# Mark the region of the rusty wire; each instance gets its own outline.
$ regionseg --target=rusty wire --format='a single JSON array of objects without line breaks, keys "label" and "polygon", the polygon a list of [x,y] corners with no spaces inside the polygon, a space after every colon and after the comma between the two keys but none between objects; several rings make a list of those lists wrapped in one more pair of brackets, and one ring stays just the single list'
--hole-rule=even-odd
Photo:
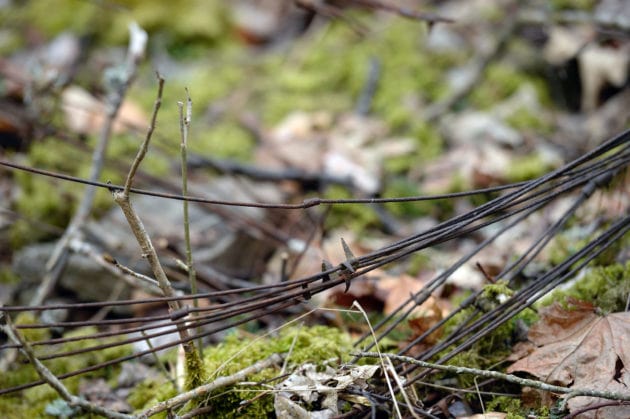
[{"label": "rusty wire", "polygon": [[[208,336],[221,331],[303,303],[314,295],[335,286],[346,283],[371,271],[426,248],[461,237],[500,221],[511,220],[505,226],[444,273],[427,284],[424,290],[412,297],[389,317],[374,327],[380,339],[386,337],[407,314],[424,301],[455,269],[509,228],[562,195],[579,191],[572,207],[553,225],[517,260],[499,275],[515,277],[562,227],[570,215],[596,190],[604,187],[616,173],[627,168],[630,158],[630,130],[611,139],[592,151],[559,169],[532,181],[462,193],[432,196],[371,200],[314,200],[294,205],[217,201],[139,190],[133,191],[173,199],[182,199],[220,205],[253,206],[291,210],[303,209],[322,204],[327,205],[380,202],[402,202],[433,199],[446,199],[491,192],[504,193],[467,213],[446,221],[428,230],[398,241],[369,254],[349,259],[324,271],[291,281],[262,286],[217,291],[177,297],[36,306],[8,306],[0,308],[5,314],[31,310],[40,311],[67,308],[91,308],[166,302],[173,300],[211,299],[246,294],[232,301],[217,303],[211,307],[186,308],[180,313],[89,322],[62,322],[50,324],[19,325],[18,328],[71,327],[90,325],[132,325],[126,329],[96,333],[90,336],[52,339],[33,342],[33,346],[45,346],[47,351],[42,360],[66,357],[140,341],[146,337],[130,337],[90,346],[70,352],[54,352],[54,345],[85,339],[95,340],[172,326],[172,330],[160,330],[147,334],[148,338],[171,334],[178,325],[188,328],[204,328],[200,336]],[[630,229],[630,216],[615,221],[608,230],[563,263],[520,291],[503,304],[479,317],[474,315],[457,330],[417,358],[429,359],[449,346],[457,344],[457,348],[438,361],[443,362],[490,333],[500,325],[533,303],[539,296],[565,279]],[[176,341],[130,355],[60,375],[61,379],[100,369],[183,343]],[[73,181],[78,179],[0,161],[3,166]],[[41,380],[0,390],[0,395],[42,384]],[[400,353],[404,353],[429,335],[428,330]],[[475,296],[470,296],[459,309],[473,305]],[[18,345],[2,345],[0,349],[16,348]],[[421,378],[427,372],[419,372],[413,380]],[[117,188],[111,185],[97,184],[102,187]],[[446,319],[433,328],[442,327]],[[584,259],[578,265],[572,266],[580,259]],[[415,370],[411,368],[404,372],[410,373]]]}]

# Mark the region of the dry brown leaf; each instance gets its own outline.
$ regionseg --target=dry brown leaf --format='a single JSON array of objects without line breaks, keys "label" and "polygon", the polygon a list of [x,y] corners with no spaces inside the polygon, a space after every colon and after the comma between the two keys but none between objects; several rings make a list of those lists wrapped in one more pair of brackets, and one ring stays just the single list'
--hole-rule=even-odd
[{"label": "dry brown leaf", "polygon": [[[386,315],[393,313],[398,307],[406,303],[412,295],[420,291],[425,285],[425,281],[405,274],[399,275],[393,275],[380,270],[375,270],[361,280],[354,282],[346,294],[343,288],[338,287],[330,293],[329,301],[341,306],[350,306],[355,299],[366,311],[381,311]],[[423,304],[416,306],[407,317],[407,323],[412,331],[411,340],[422,334],[441,320],[447,311],[443,301],[433,296],[429,297]],[[434,332],[425,341],[433,344],[440,336],[439,332]]]},{"label": "dry brown leaf", "polygon": [[[630,312],[615,313],[604,316],[597,315],[591,305],[586,303],[572,302],[573,310],[564,310],[558,302],[541,311],[541,320],[530,329],[529,338],[537,347],[534,352],[510,366],[508,372],[527,372],[546,382],[578,389],[589,389],[625,393],[630,392],[630,319]],[[585,418],[609,418],[630,417],[630,406],[613,406],[590,411],[581,416]],[[568,405],[571,412],[601,403],[602,399],[587,397],[576,397],[569,400]]]}]

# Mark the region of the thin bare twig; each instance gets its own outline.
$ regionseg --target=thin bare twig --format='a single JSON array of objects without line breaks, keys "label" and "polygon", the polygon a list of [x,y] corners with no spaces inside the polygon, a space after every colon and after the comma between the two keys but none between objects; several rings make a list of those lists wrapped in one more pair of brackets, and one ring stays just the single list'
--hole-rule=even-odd
[{"label": "thin bare twig", "polygon": [[[147,232],[140,218],[130,202],[129,195],[135,174],[147,152],[156,124],[158,111],[161,105],[164,84],[164,80],[158,73],[158,91],[154,106],[151,122],[145,138],[133,162],[128,174],[123,190],[113,190],[112,194],[115,202],[120,206],[135,237],[142,250],[142,254],[148,261],[160,288],[165,297],[177,296],[159,260],[157,253]],[[190,341],[188,329],[182,324],[178,323],[177,329],[180,336],[186,357],[188,385],[194,387],[200,383],[203,367],[199,354],[195,348],[194,343]],[[168,305],[171,312],[178,311],[181,307],[180,301],[169,301]]]},{"label": "thin bare twig", "polygon": [[[182,195],[188,195],[188,189],[187,151],[189,129],[192,117],[192,100],[187,88],[186,91],[186,111],[184,115],[184,104],[178,101],[180,123],[181,145],[181,161],[182,183]],[[197,294],[197,288],[196,273],[193,262],[192,250],[190,236],[190,223],[188,205],[188,201],[183,201],[183,210],[184,232],[187,271],[192,294]],[[202,353],[202,340],[200,337],[197,342],[199,352]],[[195,297],[193,304],[195,308],[199,308],[199,301]],[[197,335],[200,331],[196,330]]]},{"label": "thin bare twig", "polygon": [[470,374],[483,377],[503,380],[523,386],[527,386],[539,389],[545,391],[560,393],[568,395],[565,400],[572,397],[584,396],[601,398],[622,401],[630,401],[630,393],[627,394],[609,391],[604,391],[593,389],[578,389],[552,385],[541,381],[523,378],[510,374],[506,374],[498,372],[458,366],[436,364],[418,360],[411,357],[387,353],[373,352],[360,352],[352,355],[362,357],[377,358],[386,357],[395,360],[416,365],[423,368],[434,369],[450,372],[456,374]]},{"label": "thin bare twig", "polygon": [[80,254],[89,258],[112,274],[126,282],[130,286],[139,288],[151,294],[161,295],[161,291],[158,285],[157,281],[142,274],[138,273],[127,267],[121,264],[115,259],[109,255],[100,253],[95,249],[89,243],[81,241],[77,239],[72,239],[68,245],[70,250],[76,254]]}]

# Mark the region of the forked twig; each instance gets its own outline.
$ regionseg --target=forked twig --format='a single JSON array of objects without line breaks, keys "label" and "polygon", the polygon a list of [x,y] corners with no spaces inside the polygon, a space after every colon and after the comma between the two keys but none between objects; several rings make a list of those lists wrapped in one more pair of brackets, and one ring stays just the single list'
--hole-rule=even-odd
[{"label": "forked twig", "polygon": [[[147,152],[156,124],[158,111],[161,105],[164,84],[164,80],[158,73],[158,91],[153,111],[150,125],[145,138],[130,168],[123,190],[113,190],[112,194],[115,202],[120,206],[135,237],[142,250],[142,254],[148,261],[164,297],[172,297],[176,295],[160,262],[157,253],[147,232],[139,216],[131,204],[129,196],[134,177]],[[187,386],[194,387],[200,383],[203,369],[201,360],[193,342],[190,341],[188,329],[182,324],[178,322],[177,327],[186,356],[187,368]],[[181,305],[179,301],[171,300],[167,303],[171,313],[180,309]]]}]

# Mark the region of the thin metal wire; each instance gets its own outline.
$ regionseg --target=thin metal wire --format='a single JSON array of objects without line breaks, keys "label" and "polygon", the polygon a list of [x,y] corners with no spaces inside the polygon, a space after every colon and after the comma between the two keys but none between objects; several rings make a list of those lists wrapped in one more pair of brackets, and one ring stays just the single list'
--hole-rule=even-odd
[{"label": "thin metal wire", "polygon": [[[217,201],[167,194],[154,195],[174,199],[188,199],[211,204],[287,209],[299,209],[321,204],[371,203],[378,202],[408,202],[416,200],[445,199],[484,193],[512,190],[467,213],[442,223],[431,229],[399,241],[372,253],[343,262],[327,270],[293,281],[244,289],[227,290],[170,298],[158,298],[30,307],[18,306],[0,307],[0,311],[9,313],[30,310],[39,311],[66,308],[94,308],[106,306],[157,303],[175,299],[214,298],[247,294],[235,301],[217,304],[210,307],[188,308],[174,315],[163,315],[89,322],[58,322],[59,327],[159,322],[137,326],[117,332],[101,332],[84,338],[94,340],[134,332],[151,330],[169,326],[174,328],[154,332],[146,337],[156,337],[173,333],[177,327],[194,328],[215,325],[190,339],[211,335],[218,332],[300,304],[312,295],[351,280],[422,249],[469,234],[497,222],[516,216],[507,226],[517,222],[560,196],[578,188],[583,188],[573,207],[557,222],[543,233],[539,242],[527,249],[528,256],[505,269],[506,273],[521,271],[549,239],[553,237],[572,212],[596,190],[603,187],[614,172],[626,167],[630,159],[630,131],[626,131],[572,162],[536,180],[464,193],[376,200],[310,200],[302,204],[290,205]],[[528,287],[518,292],[507,302],[461,328],[456,335],[447,339],[422,356],[429,357],[466,336],[471,335],[457,348],[466,348],[528,305],[543,292],[566,278],[586,261],[570,269],[579,259],[589,260],[608,246],[630,228],[630,216],[616,223],[604,234]],[[139,353],[119,358],[61,375],[61,379],[91,371],[178,345],[183,342],[178,340]],[[50,353],[42,357],[43,360],[77,355],[116,346],[129,344],[146,338],[140,337],[99,344],[68,352]],[[448,275],[435,280],[403,306],[420,304]],[[40,346],[47,344],[53,345],[84,339],[76,337],[67,339],[61,338],[33,343]],[[0,395],[41,384],[37,381],[19,386],[0,390]],[[20,325],[19,328],[52,327],[52,325]],[[191,320],[181,316],[196,312],[198,317]],[[383,338],[392,330],[391,326],[379,335]],[[150,191],[136,190],[133,192],[155,194]],[[95,186],[118,188],[111,185],[102,184]],[[604,154],[620,146],[615,153]],[[376,329],[383,327],[388,322],[382,322]],[[61,179],[76,181],[81,179],[66,179],[63,174]],[[17,347],[6,345],[0,348]],[[465,304],[472,304],[473,298]],[[505,231],[510,227],[501,227]]]}]

